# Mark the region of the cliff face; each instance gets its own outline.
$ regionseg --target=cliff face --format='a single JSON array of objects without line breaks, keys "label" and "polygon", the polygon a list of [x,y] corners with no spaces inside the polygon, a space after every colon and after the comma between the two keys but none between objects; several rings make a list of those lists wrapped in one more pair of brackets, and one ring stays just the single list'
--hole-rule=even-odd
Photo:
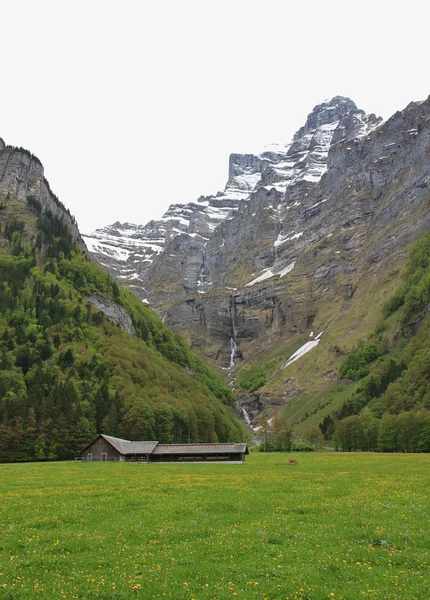
[{"label": "cliff face", "polygon": [[[176,290],[169,297],[175,298],[178,293],[186,293],[195,289],[199,281],[204,246],[221,222],[237,211],[241,201],[247,200],[261,177],[261,171],[267,163],[266,159],[252,155],[231,155],[229,166],[229,179],[224,191],[212,196],[203,197],[186,205],[172,204],[160,220],[152,220],[144,226],[118,222],[89,234],[84,235],[85,242],[95,259],[120,282],[134,291],[141,299],[146,299],[150,296],[153,285],[147,286],[147,282],[155,277],[158,272],[176,268],[179,260],[181,273],[180,280],[173,282],[175,274],[169,277],[168,287],[174,286]],[[189,279],[190,289],[186,286]],[[169,261],[170,257],[178,260]]]},{"label": "cliff face", "polygon": [[[377,119],[360,111],[350,99],[337,97],[316,107],[309,116],[305,125],[299,130],[290,144],[267,146],[260,155],[242,154],[231,154],[229,162],[229,177],[224,191],[208,197],[200,197],[197,202],[184,205],[172,204],[160,221],[151,221],[146,226],[117,223],[84,236],[89,248],[100,263],[143,298],[149,297],[157,306],[179,295],[207,292],[211,282],[206,278],[212,262],[219,262],[218,254],[211,246],[221,224],[230,219],[253,199],[257,191],[276,193],[276,200],[292,202],[321,178],[327,167],[327,154],[334,135],[338,138],[368,131],[378,123]],[[265,196],[253,203],[257,209],[265,202]],[[206,247],[215,255],[206,261]],[[247,225],[258,234],[254,221]],[[171,274],[165,279],[164,274],[171,270]]]},{"label": "cliff face", "polygon": [[[354,137],[366,135],[381,121],[360,111],[350,99],[338,97],[316,107],[309,116],[305,125],[297,133],[290,145],[267,147],[260,156],[232,155],[230,159],[229,178],[225,192],[209,202],[224,198],[242,183],[241,193],[252,178],[252,188],[219,224],[207,238],[198,226],[171,239],[146,271],[148,298],[173,328],[193,331],[192,338],[209,358],[225,366],[230,363],[233,316],[237,321],[237,355],[246,354],[248,344],[264,336],[281,334],[292,317],[291,311],[302,313],[300,298],[307,290],[300,292],[293,301],[288,300],[287,279],[301,281],[303,276],[297,277],[296,261],[310,243],[305,231],[323,210],[327,198],[314,199],[314,192],[328,168],[328,159],[332,146]],[[306,315],[289,327],[294,331],[300,326],[302,321],[309,322],[312,315]]]},{"label": "cliff face", "polygon": [[[387,288],[395,286],[395,278],[405,259],[409,246],[430,224],[430,100],[414,103],[385,122],[359,110],[349,98],[336,97],[315,107],[289,145],[268,147],[259,155],[231,155],[229,169],[229,179],[224,192],[182,207],[173,205],[156,227],[161,243],[149,260],[136,261],[128,276],[121,275],[123,281],[130,281],[138,273],[145,289],[139,293],[149,300],[170,327],[186,333],[193,344],[208,359],[231,372],[272,348],[280,348],[300,336],[312,336],[324,331],[318,353],[329,351],[329,345],[351,344],[357,341],[381,303]],[[262,389],[258,402],[283,402],[307,389],[310,381],[290,380],[286,370],[279,377],[279,385]],[[335,365],[335,358],[322,362],[324,370]],[[329,374],[314,372],[313,379],[326,380]],[[156,226],[152,223],[143,228],[145,235]]]},{"label": "cliff face", "polygon": [[43,208],[49,210],[66,224],[74,240],[82,250],[86,252],[86,246],[82,239],[75,220],[69,212],[51,190],[48,182],[44,176],[43,166],[39,159],[24,149],[5,145],[4,141],[0,138],[0,199],[4,201],[10,198],[17,202],[26,203],[29,196],[31,196],[40,202]]}]

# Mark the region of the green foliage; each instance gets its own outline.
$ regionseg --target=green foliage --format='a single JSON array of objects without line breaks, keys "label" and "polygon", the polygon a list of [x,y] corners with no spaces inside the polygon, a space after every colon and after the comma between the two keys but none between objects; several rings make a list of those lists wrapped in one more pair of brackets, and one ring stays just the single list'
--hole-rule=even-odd
[{"label": "green foliage", "polygon": [[380,352],[376,344],[372,343],[368,344],[364,344],[348,355],[342,362],[339,367],[339,374],[341,378],[345,377],[352,380],[358,380],[366,376],[370,370],[370,364],[379,356]]},{"label": "green foliage", "polygon": [[240,388],[248,390],[251,393],[255,391],[264,385],[267,381],[266,377],[263,373],[259,371],[255,371],[250,373],[246,372],[238,378],[238,385]]},{"label": "green foliage", "polygon": [[299,442],[295,442],[292,446],[292,451],[299,452],[311,452],[315,451],[315,447],[312,443],[301,441],[297,441]]},{"label": "green foliage", "polygon": [[[183,367],[212,393],[226,404],[232,406],[234,402],[234,397],[230,389],[225,383],[221,376],[200,359],[189,347],[181,335],[175,334],[162,323],[154,311],[132,294],[121,289],[118,301],[129,313],[138,336],[150,346],[159,352],[167,359]],[[111,292],[115,297],[115,288]]]},{"label": "green foliage", "polygon": [[67,257],[71,253],[73,246],[73,240],[66,223],[56,216],[49,210],[45,210],[42,214],[38,213],[40,215],[37,224],[38,231],[37,246],[40,249],[42,245],[45,246],[47,257],[56,257],[62,254]]},{"label": "green foliage", "polygon": [[320,421],[319,427],[323,435],[325,440],[330,440],[332,437],[334,433],[335,422],[332,416],[333,415],[326,415],[323,419],[321,423]]},{"label": "green foliage", "polygon": [[[352,379],[361,380],[358,389],[339,409],[320,423],[320,428],[326,439],[332,438],[338,447],[344,450],[364,450],[418,452],[430,452],[430,317],[426,314],[430,299],[430,234],[425,234],[411,249],[407,268],[399,290],[383,307],[384,322],[380,324],[374,338],[379,341],[363,345],[346,357],[339,367],[339,374]],[[418,333],[411,335],[411,323],[418,324]]]},{"label": "green foliage", "polygon": [[279,357],[274,358],[269,356],[264,357],[260,357],[253,361],[242,370],[239,371],[237,378],[237,386],[242,389],[246,390],[251,393],[264,386],[270,377],[279,365]]},{"label": "green foliage", "polygon": [[357,414],[373,399],[378,398],[384,393],[392,382],[395,382],[404,369],[403,361],[399,361],[389,355],[380,359],[369,375],[361,380],[360,385],[350,398],[344,402],[340,408],[335,413],[336,418],[340,419]]},{"label": "green foliage", "polygon": [[401,313],[398,318],[403,325],[412,319],[423,315],[430,300],[430,234],[426,233],[420,239],[411,249],[407,267],[404,277],[403,283],[398,292],[391,297],[386,303],[383,308],[383,314],[386,319],[401,308]]},{"label": "green foliage", "polygon": [[22,234],[25,228],[25,223],[22,221],[15,219],[14,219],[7,222],[4,228],[4,235],[8,241],[11,241],[12,239],[13,234],[16,233]]},{"label": "green foliage", "polygon": [[269,422],[264,420],[262,423],[262,442],[259,447],[260,452],[286,452],[290,451],[292,442],[292,430],[287,421],[278,415]]},{"label": "green foliage", "polygon": [[[136,439],[156,439],[167,442],[241,441],[246,434],[230,407],[233,402],[232,394],[219,375],[205,364],[189,348],[181,337],[168,330],[151,309],[130,293],[120,288],[114,280],[75,248],[66,225],[49,211],[41,211],[37,200],[29,197],[26,204],[37,216],[37,245],[28,253],[27,248],[33,234],[19,219],[7,222],[3,232],[12,254],[0,254],[0,461],[65,459],[73,457],[99,432]],[[87,301],[90,295],[128,311],[137,335],[129,336]]]},{"label": "green foliage", "polygon": [[406,289],[403,287],[392,296],[384,305],[382,311],[383,315],[385,319],[398,310],[404,303],[406,293]]},{"label": "green foliage", "polygon": [[275,452],[277,451],[276,446],[274,443],[267,440],[263,441],[262,441],[258,448],[260,452]]},{"label": "green foliage", "polygon": [[35,197],[31,195],[30,195],[26,197],[27,205],[34,213],[35,213],[40,216],[42,214],[43,210],[41,202]]},{"label": "green foliage", "polygon": [[358,415],[347,417],[337,423],[334,439],[337,447],[342,450],[347,451],[417,452],[430,452],[430,410],[407,411],[396,415],[385,413],[379,419],[367,409]]}]

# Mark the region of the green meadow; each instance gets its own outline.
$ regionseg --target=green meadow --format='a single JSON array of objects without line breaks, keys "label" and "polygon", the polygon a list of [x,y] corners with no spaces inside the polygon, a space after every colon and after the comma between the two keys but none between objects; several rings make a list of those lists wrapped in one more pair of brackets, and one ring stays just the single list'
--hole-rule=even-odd
[{"label": "green meadow", "polygon": [[244,465],[84,463],[0,464],[0,599],[5,600],[29,599],[140,599],[169,598],[176,600],[225,599],[261,600],[312,599],[421,599],[430,598],[430,455],[327,453],[296,454],[297,466],[287,465],[292,455],[252,453]]}]

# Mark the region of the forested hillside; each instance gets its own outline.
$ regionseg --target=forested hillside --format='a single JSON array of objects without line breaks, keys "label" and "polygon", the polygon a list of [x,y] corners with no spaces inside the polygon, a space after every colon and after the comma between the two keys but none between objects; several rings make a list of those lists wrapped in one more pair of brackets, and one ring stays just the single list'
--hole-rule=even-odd
[{"label": "forested hillside", "polygon": [[363,344],[343,359],[339,368],[340,378],[359,382],[358,388],[340,408],[324,418],[320,425],[326,440],[332,440],[336,446],[344,450],[366,450],[420,452],[430,452],[430,317],[429,313],[430,299],[430,234],[427,233],[412,247],[406,271],[398,290],[384,305],[381,320],[367,344]]},{"label": "forested hillside", "polygon": [[36,459],[70,459],[100,432],[132,439],[151,439],[163,442],[240,441],[244,436],[244,429],[233,413],[231,392],[221,379],[190,350],[182,338],[166,328],[151,309],[130,293],[120,288],[114,280],[77,248],[64,221],[41,204],[37,198],[29,195],[24,203],[8,196],[0,196],[0,461]]}]

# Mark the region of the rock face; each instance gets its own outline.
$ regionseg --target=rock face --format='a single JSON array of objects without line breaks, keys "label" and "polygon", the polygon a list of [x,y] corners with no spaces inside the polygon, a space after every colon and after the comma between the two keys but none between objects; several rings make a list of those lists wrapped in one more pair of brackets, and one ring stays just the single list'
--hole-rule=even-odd
[{"label": "rock face", "polygon": [[[357,296],[364,298],[368,281],[389,280],[407,254],[409,245],[430,226],[430,100],[411,104],[385,122],[360,110],[350,99],[338,96],[315,107],[289,145],[267,147],[259,156],[231,154],[228,181],[224,191],[183,206],[173,205],[160,221],[150,223],[144,227],[116,224],[85,237],[98,260],[150,302],[170,327],[187,335],[196,349],[213,362],[231,371],[242,360],[251,361],[254,356],[295,336],[307,334],[315,325],[326,331],[340,313],[350,310]],[[290,394],[300,394],[300,381],[295,383],[270,402],[288,401]],[[119,252],[130,252],[122,262]],[[255,407],[266,400],[262,397],[255,400]]]},{"label": "rock face", "polygon": [[[157,307],[182,295],[208,292],[213,284],[209,277],[209,270],[216,267],[224,247],[222,238],[217,253],[211,243],[216,232],[221,224],[232,219],[252,198],[255,210],[259,210],[266,202],[267,191],[276,196],[276,201],[288,199],[291,203],[321,178],[327,167],[327,155],[334,136],[338,139],[364,134],[377,124],[379,120],[360,111],[351,100],[340,96],[315,107],[308,117],[306,124],[297,132],[291,144],[267,146],[260,155],[244,154],[231,154],[229,162],[229,177],[224,191],[212,196],[200,197],[197,202],[184,205],[173,204],[159,221],[152,221],[144,226],[118,222],[84,236],[87,246],[99,263],[142,298],[148,298]],[[260,190],[264,193],[257,202],[253,193]],[[258,236],[254,219],[249,224]],[[209,251],[213,256],[206,260]]]},{"label": "rock face", "polygon": [[[191,289],[196,289],[197,284],[201,292],[206,287],[204,269],[200,273],[202,266],[202,254],[205,244],[221,222],[237,211],[241,201],[247,199],[261,178],[261,171],[267,160],[251,155],[231,155],[229,167],[229,179],[224,191],[213,196],[201,197],[197,201],[186,205],[172,204],[160,220],[150,222],[144,226],[118,222],[83,236],[90,251],[96,260],[109,272],[143,299],[149,298],[150,291],[145,282],[152,277],[147,275],[148,270],[158,272],[160,262],[157,257],[163,255],[162,265],[167,266],[169,255],[181,253],[183,248],[188,257],[179,259],[189,272]],[[185,291],[189,292],[186,282],[188,278],[184,276]],[[174,261],[171,268],[176,268]]]},{"label": "rock face", "polygon": [[108,299],[92,296],[86,298],[86,301],[94,306],[108,317],[112,321],[127,333],[135,336],[136,332],[130,316],[124,307],[107,300]]},{"label": "rock face", "polygon": [[40,160],[25,149],[8,146],[0,138],[0,199],[7,201],[9,196],[20,202],[26,202],[28,197],[31,196],[39,201],[44,209],[49,210],[66,224],[74,240],[84,252],[88,251],[81,236],[74,218],[59,200],[51,190],[48,182],[44,176],[44,170]]}]

